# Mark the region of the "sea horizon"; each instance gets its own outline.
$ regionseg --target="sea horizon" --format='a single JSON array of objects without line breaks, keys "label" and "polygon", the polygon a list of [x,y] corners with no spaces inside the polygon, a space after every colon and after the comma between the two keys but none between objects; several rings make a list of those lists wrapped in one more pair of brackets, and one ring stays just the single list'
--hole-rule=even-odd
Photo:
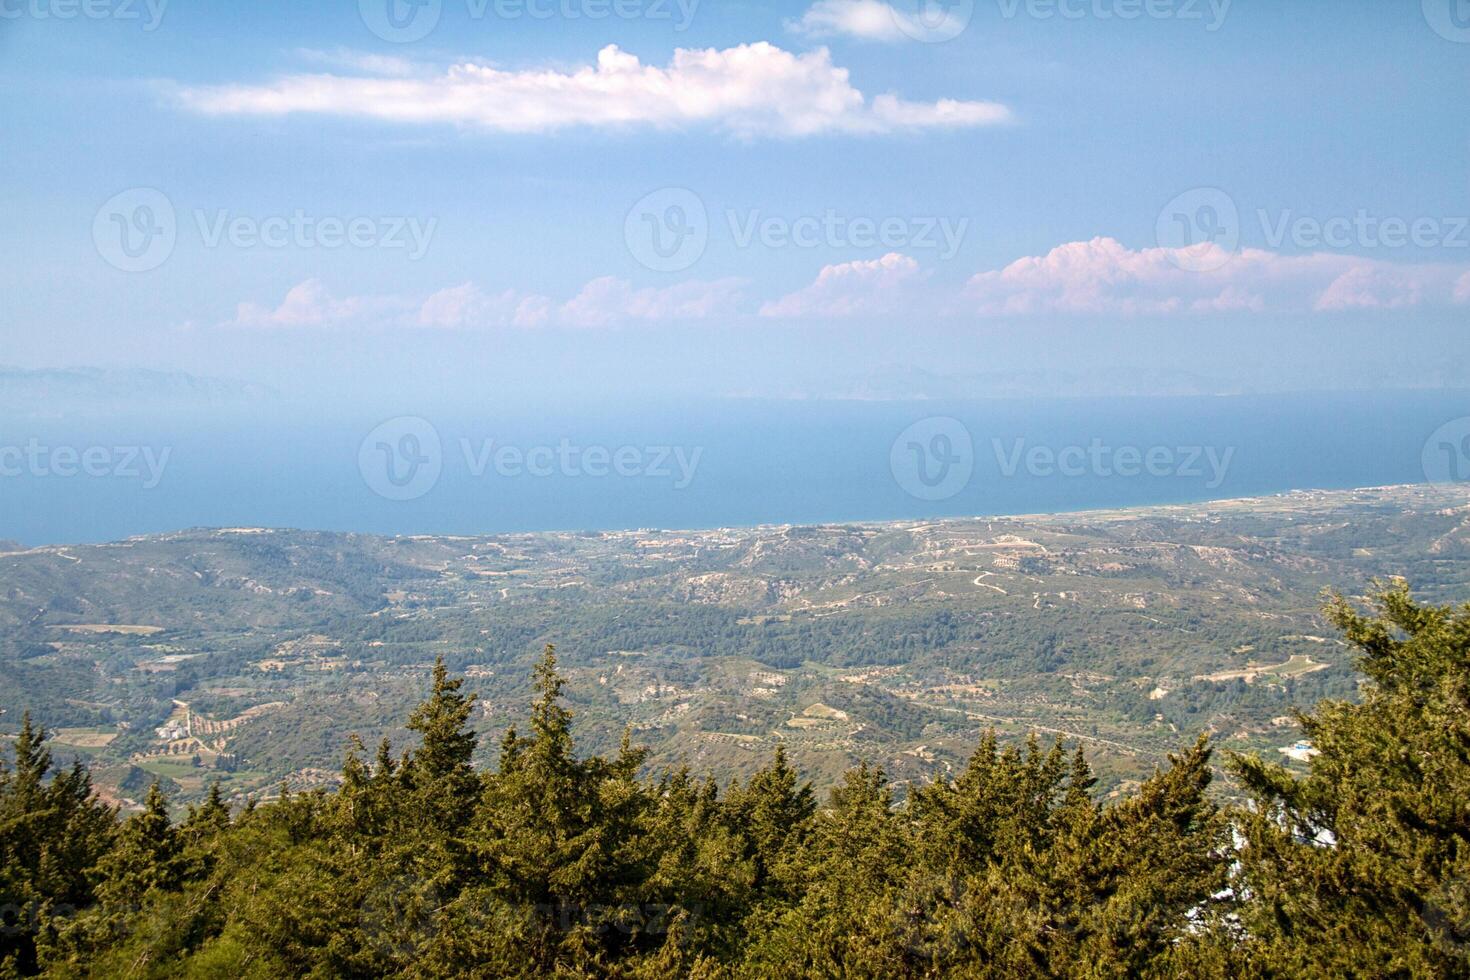
[{"label": "sea horizon", "polygon": [[0,434],[0,537],[29,546],[96,543],[187,528],[270,527],[403,536],[790,526],[1067,513],[1230,500],[1291,492],[1458,482],[1470,475],[1464,437],[1470,434],[1470,396],[1455,390],[1222,396],[784,403],[706,398],[595,414],[587,411],[501,413],[354,411],[303,423],[297,413],[227,411],[184,418],[169,414],[23,421]]}]

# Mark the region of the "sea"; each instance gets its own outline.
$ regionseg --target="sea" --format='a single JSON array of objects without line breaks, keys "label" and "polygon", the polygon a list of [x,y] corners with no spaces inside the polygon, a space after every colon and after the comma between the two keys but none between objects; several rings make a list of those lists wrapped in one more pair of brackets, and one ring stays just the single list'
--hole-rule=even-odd
[{"label": "sea", "polygon": [[698,399],[631,404],[369,412],[280,405],[215,411],[111,413],[105,418],[36,414],[0,420],[0,538],[29,546],[98,542],[195,527],[277,527],[403,535],[712,527],[903,520],[1079,511],[1247,497],[1301,489],[1337,489],[1411,483],[1470,483],[1470,391],[1403,391],[1187,397],[882,402]]}]

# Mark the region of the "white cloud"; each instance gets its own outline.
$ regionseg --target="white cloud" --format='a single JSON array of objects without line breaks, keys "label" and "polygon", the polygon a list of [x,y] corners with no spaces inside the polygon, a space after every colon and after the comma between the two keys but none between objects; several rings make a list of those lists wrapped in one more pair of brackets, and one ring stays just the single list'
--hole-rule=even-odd
[{"label": "white cloud", "polygon": [[281,303],[273,308],[241,302],[234,318],[225,326],[274,329],[395,328],[474,330],[560,326],[603,327],[636,322],[673,322],[742,315],[744,280],[691,281],[667,287],[634,288],[628,281],[605,277],[590,281],[572,298],[561,305],[542,295],[511,290],[490,294],[471,282],[440,290],[421,300],[400,296],[334,297],[318,279],[308,280],[290,289]]},{"label": "white cloud", "polygon": [[787,30],[817,39],[843,36],[878,42],[900,42],[911,39],[942,39],[956,37],[965,30],[969,23],[968,13],[959,8],[946,9],[938,19],[931,13],[921,17],[917,12],[908,12],[881,0],[819,0],[798,20],[786,22]]},{"label": "white cloud", "polygon": [[1060,245],[1045,255],[1021,258],[1001,269],[979,273],[966,284],[964,308],[987,316],[1037,313],[1159,315],[1229,311],[1311,311],[1378,310],[1463,302],[1454,285],[1458,269],[1438,264],[1398,264],[1356,256],[1328,253],[1288,256],[1257,249],[1243,249],[1237,254],[1190,252],[1159,248],[1130,249],[1110,237]]},{"label": "white cloud", "polygon": [[928,278],[914,259],[894,252],[879,258],[824,266],[813,283],[789,295],[763,305],[760,311],[762,317],[797,318],[830,318],[872,316],[901,312],[908,307],[913,293]]},{"label": "white cloud", "polygon": [[461,285],[441,290],[428,297],[418,309],[415,319],[416,325],[429,328],[462,329],[497,327],[535,327],[545,323],[549,315],[550,301],[542,296],[509,290],[496,294],[487,294],[470,281]]},{"label": "white cloud", "polygon": [[367,53],[339,47],[331,49],[297,48],[294,54],[302,60],[335,68],[346,69],[376,75],[407,76],[417,73],[417,68],[412,61],[397,56]]},{"label": "white cloud", "polygon": [[[1435,263],[1396,263],[1330,252],[1290,256],[1249,248],[1232,255],[1161,248],[1131,249],[1108,237],[1084,242],[1072,242],[971,277],[962,288],[938,288],[915,259],[898,253],[826,266],[807,286],[758,306],[759,317],[797,320],[893,317],[997,318],[1034,315],[1187,316],[1222,313],[1385,311],[1470,305],[1470,269]],[[229,326],[267,328],[403,328],[465,330],[609,326],[741,319],[752,312],[748,279],[732,278],[641,288],[615,276],[592,279],[566,301],[514,290],[491,293],[468,281],[421,298],[389,295],[336,297],[316,278],[297,284],[275,308],[242,302]],[[1175,262],[1219,264],[1208,271],[1190,271]]]},{"label": "white cloud", "polygon": [[1380,309],[1397,309],[1419,306],[1432,301],[1462,301],[1452,281],[1453,273],[1443,267],[1423,266],[1404,266],[1379,263],[1358,262],[1344,269],[1316,299],[1315,308],[1319,310]]},{"label": "white cloud", "polygon": [[904,40],[906,36],[899,26],[899,17],[906,16],[880,0],[818,0],[799,20],[787,22],[788,29],[807,36],[821,38],[848,36],[865,40],[891,42]]},{"label": "white cloud", "polygon": [[628,282],[611,277],[603,277],[589,282],[578,295],[560,307],[558,313],[560,321],[579,326],[602,326],[631,321],[657,321],[700,320],[718,316],[731,316],[739,314],[745,280],[731,278],[708,282],[693,281],[668,287],[635,289]]},{"label": "white cloud", "polygon": [[359,297],[337,298],[332,296],[320,280],[310,278],[289,290],[281,303],[273,309],[246,302],[239,304],[232,326],[274,328],[323,328],[354,324],[380,323],[400,315],[404,308],[401,302],[391,297]]},{"label": "white cloud", "polygon": [[1042,314],[1130,316],[1184,316],[1220,313],[1382,311],[1470,304],[1470,270],[1434,263],[1406,264],[1332,253],[1291,256],[1247,248],[1232,256],[1211,245],[1206,250],[1130,249],[1114,239],[1102,237],[1063,244],[1043,255],[1023,257],[1001,268],[975,274],[960,291],[936,289],[914,259],[894,253],[877,260],[828,265],[810,285],[761,307],[762,316],[796,318],[848,318],[913,315],[957,317],[998,317]]},{"label": "white cloud", "polygon": [[457,63],[436,78],[397,74],[397,62],[386,66],[394,70],[357,75],[295,74],[268,83],[175,87],[174,94],[185,108],[207,115],[279,115],[303,113],[365,117],[400,123],[451,123],[526,134],[579,127],[648,126],[662,128],[709,125],[746,137],[770,135],[801,136],[827,132],[878,133],[915,129],[970,127],[1004,122],[1010,117],[1006,106],[993,102],[946,99],[931,103],[911,102],[888,93],[869,99],[850,83],[848,70],[835,66],[826,48],[798,55],[764,42],[724,49],[677,49],[668,67],[649,66],[612,44],[599,51],[596,64],[571,71],[543,70],[510,71],[480,63]]}]

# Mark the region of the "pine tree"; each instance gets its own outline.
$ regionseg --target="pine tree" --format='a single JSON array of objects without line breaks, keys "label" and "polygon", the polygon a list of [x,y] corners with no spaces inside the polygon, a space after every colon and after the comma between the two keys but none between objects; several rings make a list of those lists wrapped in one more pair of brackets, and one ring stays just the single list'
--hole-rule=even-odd
[{"label": "pine tree", "polygon": [[218,785],[176,826],[158,784],[126,823],[95,800],[84,767],[53,768],[44,731],[23,720],[12,764],[0,758],[0,889],[22,918],[0,933],[0,976],[41,972],[57,976],[691,976],[1004,977],[1463,976],[1470,971],[1470,865],[1470,609],[1418,607],[1401,586],[1380,596],[1377,616],[1363,616],[1338,599],[1331,608],[1372,681],[1361,704],[1325,703],[1302,720],[1319,753],[1305,777],[1248,757],[1230,763],[1254,798],[1250,808],[1222,812],[1211,796],[1211,750],[1205,738],[1171,757],[1136,792],[1108,804],[1093,798],[1094,776],[1083,752],[1034,738],[1009,746],[987,732],[958,776],[911,789],[900,804],[881,769],[863,763],[848,772],[822,808],[784,752],[728,792],[682,768],[652,780],[628,731],[614,756],[578,756],[553,648],[540,659],[527,734],[506,731],[495,772],[475,773],[471,698],[438,664],[429,696],[411,718],[421,743],[397,761],[385,740],[370,765],[360,740],[350,742],[339,791],[288,792],[232,816]]},{"label": "pine tree", "polygon": [[1383,588],[1375,598],[1376,612],[1365,616],[1338,595],[1326,611],[1359,654],[1358,667],[1370,678],[1362,703],[1325,702],[1299,720],[1317,752],[1301,778],[1279,765],[1248,757],[1234,757],[1232,767],[1254,796],[1256,806],[1239,816],[1246,842],[1239,890],[1250,898],[1242,911],[1247,962],[1278,974],[1446,977],[1470,974],[1470,605],[1455,608],[1418,605],[1402,582]]},{"label": "pine tree", "polygon": [[463,678],[449,679],[442,656],[433,667],[431,696],[411,713],[407,728],[422,735],[422,744],[410,757],[410,767],[414,780],[421,784],[454,777],[469,770],[478,736],[466,727],[478,696],[460,694]]},{"label": "pine tree", "polygon": [[846,773],[843,782],[832,791],[829,805],[816,821],[798,862],[805,882],[800,899],[778,917],[768,935],[754,935],[746,966],[758,975],[786,972],[799,975],[883,977],[899,974],[905,961],[902,943],[895,943],[894,916],[902,910],[901,888],[908,875],[909,838],[892,811],[893,799],[883,771],[864,762]]},{"label": "pine tree", "polygon": [[746,854],[745,840],[733,830],[727,809],[713,778],[698,783],[684,766],[662,778],[654,793],[656,802],[648,818],[647,843],[653,865],[644,888],[644,901],[662,918],[670,943],[696,943],[702,948],[732,955],[739,943],[739,921],[751,902],[755,881],[755,860]]},{"label": "pine tree", "polygon": [[129,818],[123,825],[116,844],[104,862],[105,882],[101,890],[103,900],[122,905],[134,901],[151,889],[172,890],[182,882],[184,868],[181,859],[184,845],[179,832],[171,823],[166,799],[157,781],[150,785],[142,811]]},{"label": "pine tree", "polygon": [[95,799],[89,775],[78,760],[69,768],[56,771],[46,743],[48,734],[25,713],[15,743],[13,768],[0,756],[0,975],[9,970],[25,973],[35,971],[38,961],[37,945],[93,900],[96,865],[112,844],[115,812]]},{"label": "pine tree", "polygon": [[1063,909],[1069,920],[1069,943],[1080,961],[1106,965],[1118,975],[1140,975],[1159,962],[1178,942],[1192,934],[1215,898],[1225,889],[1229,858],[1229,823],[1207,792],[1212,779],[1211,750],[1203,735],[1189,750],[1169,756],[1170,765],[1146,780],[1135,795],[1096,813],[1096,818],[1061,839],[1054,851],[1062,858],[1060,882],[1073,884]]},{"label": "pine tree", "polygon": [[559,702],[564,681],[557,672],[555,648],[548,646],[535,670],[535,691],[528,737],[508,732],[502,743],[500,770],[490,776],[468,841],[476,863],[475,880],[448,909],[449,944],[436,952],[440,963],[525,963],[525,968],[549,970],[559,963],[573,970],[598,972],[600,962],[640,938],[636,921],[630,928],[629,919],[638,910],[651,863],[641,838],[651,804],[648,791],[636,778],[643,754],[626,740],[621,754],[614,760],[576,758],[569,711]]},{"label": "pine tree", "polygon": [[446,832],[460,827],[468,821],[471,807],[479,792],[479,781],[471,764],[478,737],[468,724],[478,695],[461,693],[463,678],[449,679],[442,657],[435,662],[431,696],[416,708],[410,717],[407,727],[421,736],[421,744],[406,759],[402,776],[412,788],[432,825]]},{"label": "pine tree", "polygon": [[191,838],[206,837],[216,834],[229,825],[230,819],[230,811],[223,799],[219,781],[215,780],[211,784],[204,804],[198,807],[190,806],[187,818],[183,826],[185,836]]},{"label": "pine tree", "polygon": [[746,841],[746,853],[755,863],[755,888],[764,895],[774,896],[788,895],[797,877],[790,865],[806,839],[816,807],[815,796],[810,782],[800,782],[798,773],[789,763],[783,746],[778,744],[771,764],[754,774],[744,786],[732,791],[727,800],[733,825]]}]

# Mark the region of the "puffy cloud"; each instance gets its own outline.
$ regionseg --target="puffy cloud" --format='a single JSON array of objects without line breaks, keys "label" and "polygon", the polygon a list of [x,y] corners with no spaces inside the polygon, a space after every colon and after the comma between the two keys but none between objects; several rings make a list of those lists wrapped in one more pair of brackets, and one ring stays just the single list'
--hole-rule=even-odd
[{"label": "puffy cloud", "polygon": [[545,297],[508,290],[492,295],[486,293],[473,283],[467,282],[462,285],[441,290],[428,297],[419,308],[416,315],[416,324],[424,327],[454,329],[495,327],[534,327],[545,323],[549,315],[550,301]]},{"label": "puffy cloud", "polygon": [[765,317],[798,318],[829,318],[871,316],[899,312],[906,308],[914,291],[927,277],[913,258],[890,252],[879,259],[828,265],[822,269],[813,283],[789,295],[763,305],[759,313]]},{"label": "puffy cloud", "polygon": [[969,13],[958,7],[942,10],[930,10],[921,16],[917,10],[910,12],[880,0],[818,0],[800,19],[786,22],[787,29],[799,34],[816,38],[843,36],[878,42],[899,42],[911,39],[946,39],[959,36],[969,24]]},{"label": "puffy cloud", "polygon": [[1157,315],[1231,311],[1391,309],[1459,301],[1453,280],[1459,270],[1436,264],[1397,264],[1355,256],[1325,253],[1291,256],[1247,248],[1232,256],[1213,245],[1187,250],[1160,248],[1130,249],[1110,237],[1060,245],[1044,255],[1021,258],[998,270],[979,273],[967,283],[963,308],[987,316],[1043,313]]},{"label": "puffy cloud", "polygon": [[796,318],[851,318],[924,313],[964,318],[1059,314],[1129,316],[1183,316],[1218,313],[1369,311],[1470,304],[1470,272],[1461,267],[1429,263],[1395,263],[1332,252],[1290,256],[1246,248],[1233,255],[1214,245],[1184,249],[1155,248],[1131,249],[1112,238],[1102,237],[1060,245],[1043,255],[1022,257],[999,269],[976,273],[960,291],[937,291],[914,259],[897,254],[825,267],[810,285],[761,307],[762,316]]},{"label": "puffy cloud", "polygon": [[319,280],[308,280],[291,289],[275,309],[243,302],[227,326],[282,329],[365,328],[404,328],[458,330],[532,328],[546,325],[600,327],[636,322],[670,322],[740,315],[745,280],[690,281],[667,287],[635,288],[624,280],[606,277],[590,281],[571,299],[561,305],[542,295],[509,290],[490,294],[471,282],[437,291],[420,301],[400,296],[362,296],[339,298],[332,296]]},{"label": "puffy cloud", "polygon": [[[1167,316],[1184,317],[1218,313],[1385,311],[1470,305],[1470,269],[1435,263],[1395,263],[1332,252],[1290,256],[1249,248],[1232,255],[1215,250],[1130,249],[1110,237],[1060,245],[1045,254],[1020,258],[1001,268],[973,275],[962,288],[936,288],[916,259],[898,253],[825,266],[807,286],[758,306],[760,317],[798,320],[917,316],[941,316],[960,319],[1037,315]],[[662,287],[637,287],[618,277],[592,279],[565,302],[512,289],[492,294],[469,282],[418,299],[400,296],[334,296],[315,278],[298,284],[274,308],[242,302],[229,326],[270,328],[393,327],[457,330],[523,328],[543,326],[604,327],[626,324],[734,320],[747,316],[754,304],[747,298],[750,282],[744,279],[693,280]]]},{"label": "puffy cloud", "polygon": [[305,113],[365,117],[400,123],[452,123],[510,132],[545,132],[576,127],[648,126],[666,128],[709,124],[746,137],[769,135],[802,136],[826,132],[881,133],[904,130],[969,127],[1003,122],[1010,117],[1005,106],[993,102],[946,99],[932,103],[910,102],[888,93],[870,100],[850,83],[848,70],[835,66],[826,48],[797,55],[764,42],[724,49],[677,49],[667,68],[646,64],[612,44],[599,51],[596,64],[573,70],[507,70],[479,63],[458,63],[439,76],[406,75],[395,61],[388,71],[351,75],[325,73],[288,75],[269,83],[174,87],[174,95],[186,109],[209,115],[279,115]]},{"label": "puffy cloud", "polygon": [[1399,270],[1367,265],[1360,265],[1345,269],[1329,283],[1313,303],[1317,310],[1394,309],[1418,305],[1424,300],[1423,277],[1414,270]]},{"label": "puffy cloud", "polygon": [[631,321],[697,320],[739,314],[745,280],[730,278],[711,282],[693,281],[668,287],[635,289],[628,282],[611,277],[603,277],[589,282],[578,295],[559,308],[559,319],[570,324],[584,326],[602,326]]},{"label": "puffy cloud", "polygon": [[899,18],[906,16],[881,0],[818,0],[799,20],[788,22],[787,27],[794,32],[817,38],[848,36],[865,40],[890,42],[904,40],[906,36],[899,26]]},{"label": "puffy cloud", "polygon": [[310,278],[289,290],[281,303],[273,309],[247,302],[239,304],[233,325],[245,327],[280,328],[319,328],[380,322],[400,314],[403,308],[402,303],[390,297],[359,297],[337,298],[332,296],[320,280]]}]

